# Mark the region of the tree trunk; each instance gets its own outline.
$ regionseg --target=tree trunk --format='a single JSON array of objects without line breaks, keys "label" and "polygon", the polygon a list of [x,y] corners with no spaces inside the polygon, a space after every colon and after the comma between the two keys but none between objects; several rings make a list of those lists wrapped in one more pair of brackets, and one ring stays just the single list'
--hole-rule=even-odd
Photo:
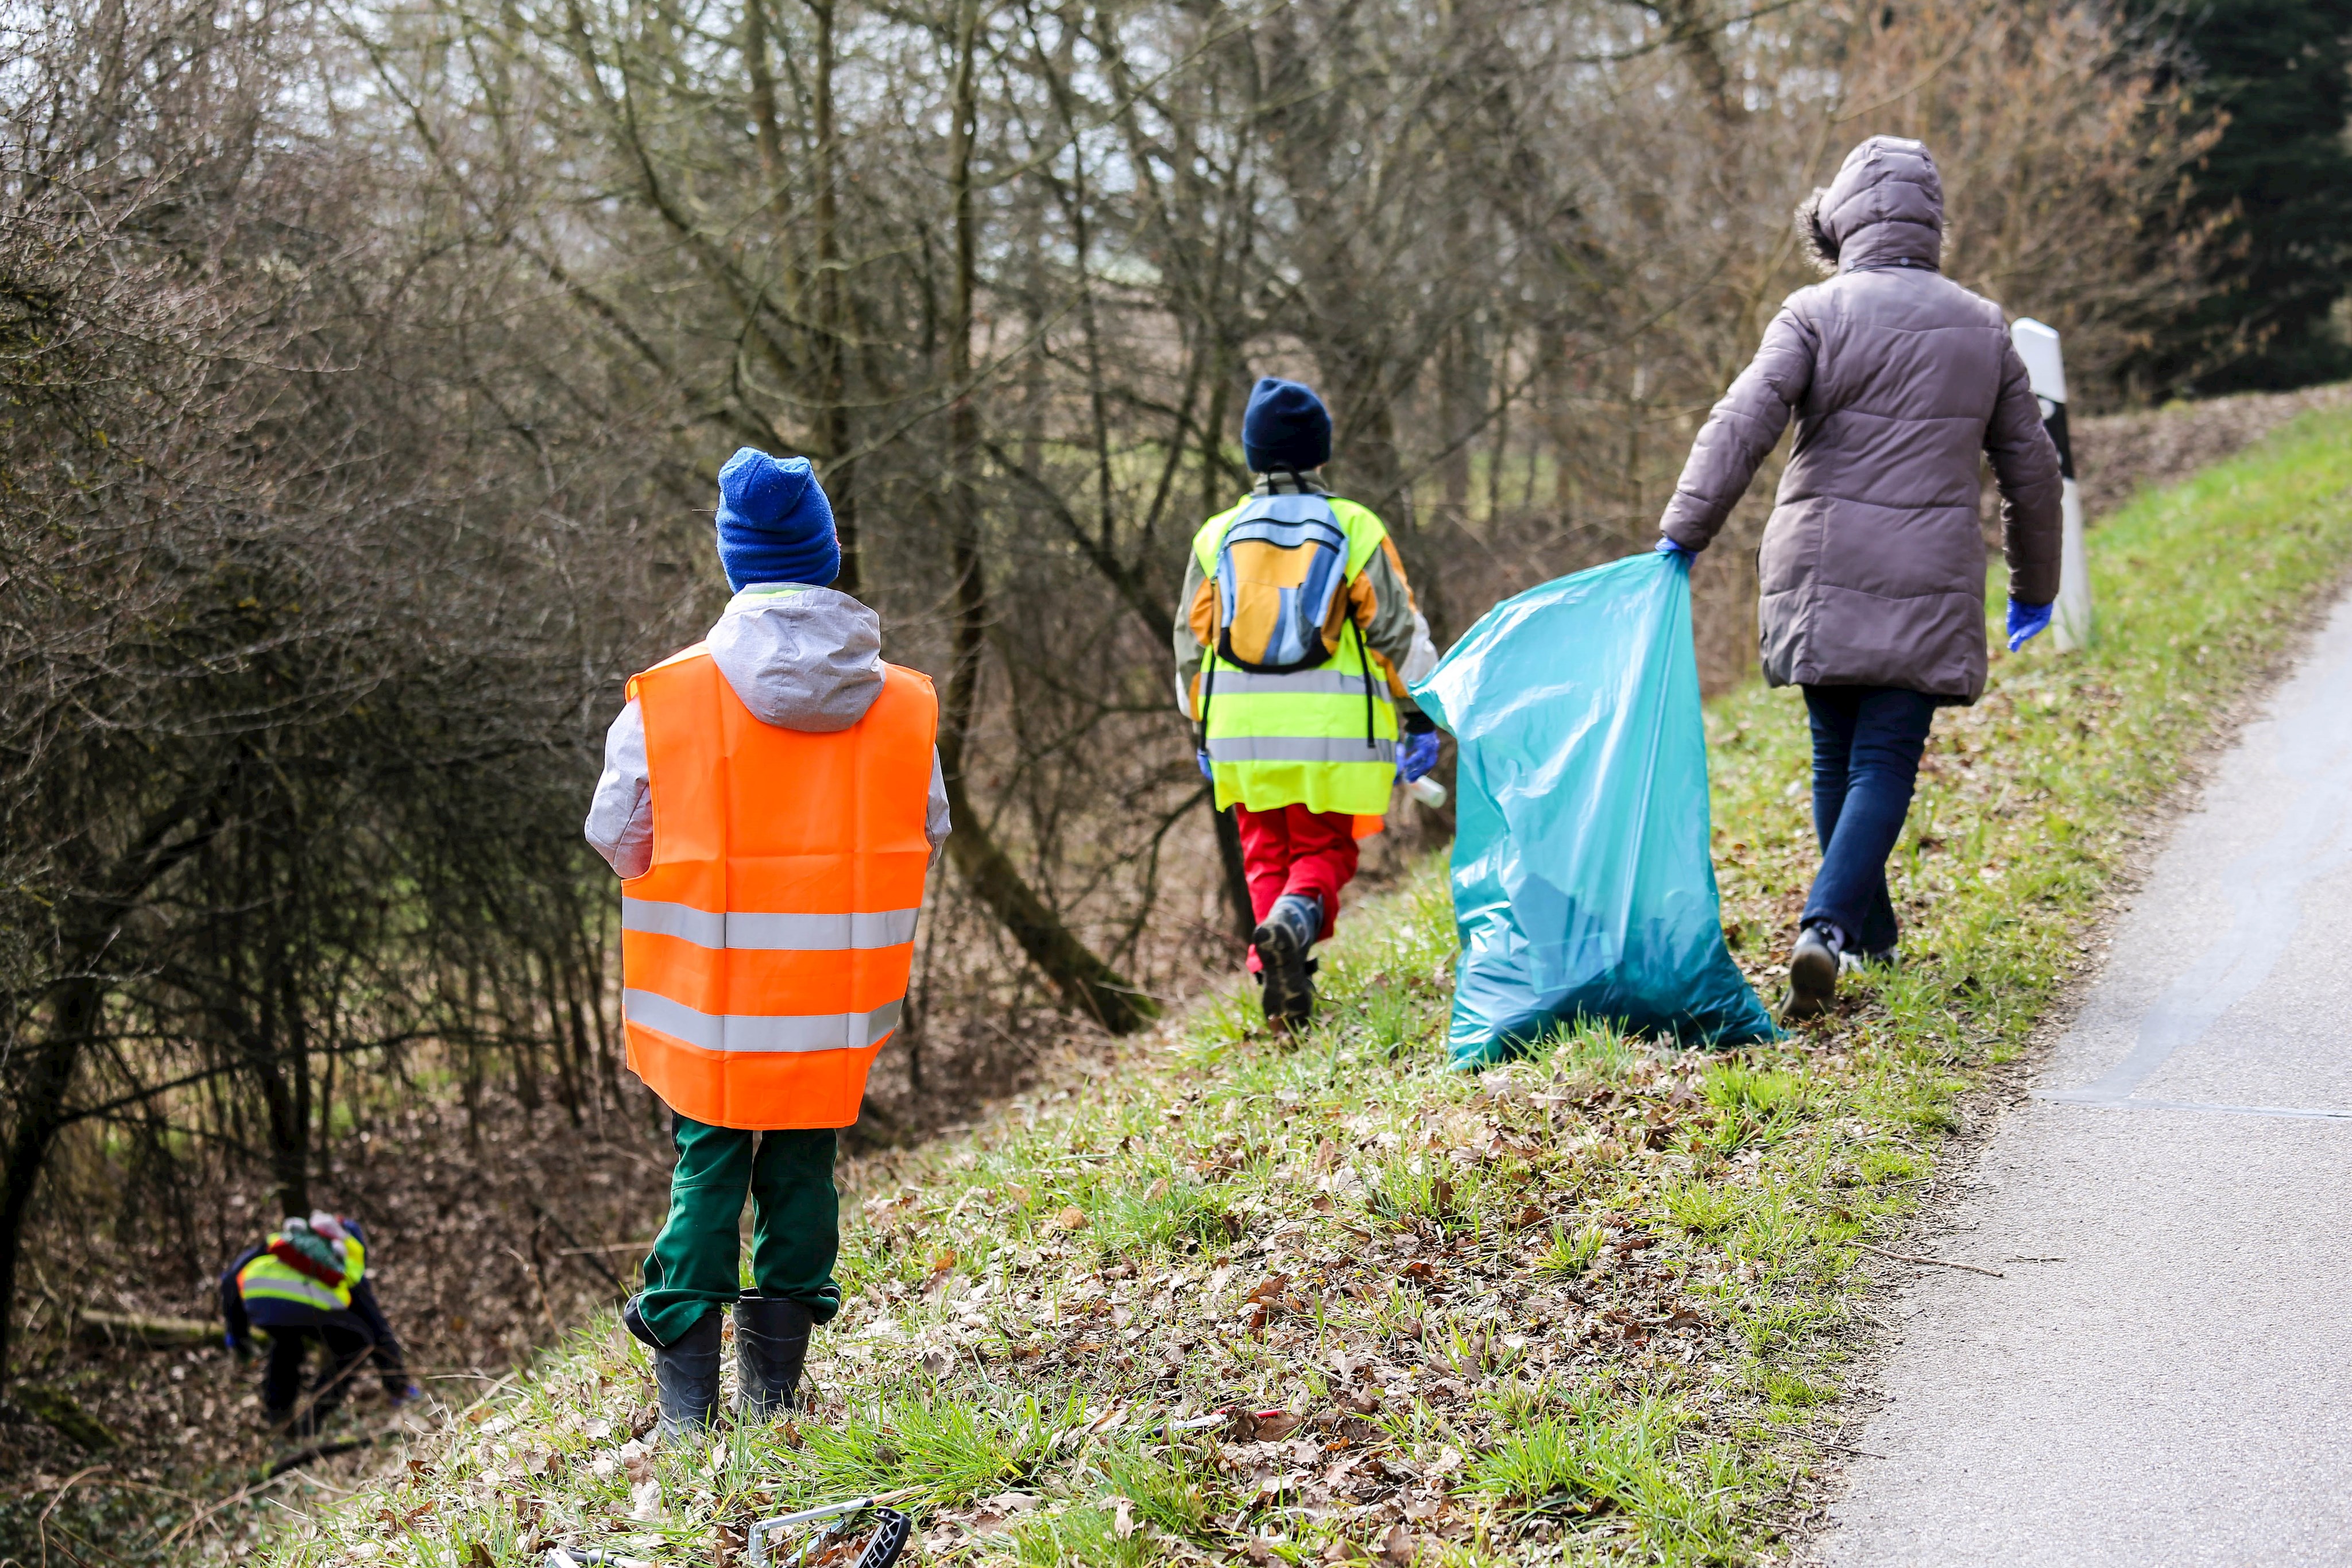
[{"label": "tree trunk", "polygon": [[600,1043],[590,1030],[581,998],[585,982],[568,956],[562,968],[563,996],[575,1060],[580,1063],[583,1097],[601,1134],[604,1107],[604,1055]]},{"label": "tree trunk", "polygon": [[[1222,445],[1223,423],[1234,388],[1233,368],[1223,344],[1220,341],[1205,350],[1212,356],[1210,402],[1201,429],[1202,504],[1203,521],[1225,509],[1225,486],[1230,481]],[[1246,875],[1237,821],[1231,810],[1217,810],[1212,794],[1209,804],[1220,853],[1225,895],[1238,938],[1246,949],[1257,924]],[[1191,606],[1179,604],[1175,612],[1179,618],[1189,617]]]},{"label": "tree trunk", "polygon": [[236,1043],[263,1101],[273,1195],[280,1214],[307,1214],[310,1207],[309,1186],[309,1094],[307,1061],[282,1045],[290,1033],[289,1022],[279,1014],[287,991],[275,954],[265,961],[259,1016],[238,1019]]},{"label": "tree trunk", "polygon": [[[58,989],[48,1031],[32,1051],[23,1092],[16,1097],[15,1124],[0,1158],[0,1381],[5,1381],[11,1365],[15,1284],[29,1207],[56,1136],[73,1119],[67,1103],[84,1051],[92,1043],[104,1017],[106,995],[103,982],[88,972],[113,942],[122,915],[133,900],[213,839],[227,804],[216,780],[205,779],[150,818],[126,853],[114,864],[115,876],[92,879],[119,891],[91,900],[93,922],[63,943],[68,979]],[[170,834],[193,816],[188,831],[174,841]]]},{"label": "tree trunk", "polygon": [[1253,939],[1256,923],[1253,901],[1250,896],[1244,852],[1236,817],[1232,810],[1217,810],[1213,792],[1208,799],[1223,874],[1223,882],[1237,938],[1245,950]]},{"label": "tree trunk", "polygon": [[572,1129],[583,1128],[581,1078],[585,1058],[583,1032],[575,1005],[566,1018],[565,1006],[567,987],[562,983],[558,957],[551,952],[539,955],[547,1008],[548,1025],[557,1062],[559,1094]]},{"label": "tree trunk", "polygon": [[835,0],[810,0],[809,7],[815,23],[812,114],[815,143],[813,214],[818,268],[816,280],[821,324],[818,340],[819,434],[825,464],[824,486],[833,509],[840,551],[840,574],[834,586],[855,598],[862,590],[862,566],[856,521],[856,493],[847,395],[847,320],[841,260],[837,198],[839,155],[835,98],[836,23]]},{"label": "tree trunk", "polygon": [[52,1027],[36,1050],[0,1171],[0,1377],[8,1372],[13,1347],[13,1301],[26,1223],[37,1183],[58,1133],[67,1124],[66,1102],[79,1063],[81,1051],[92,1035],[103,1005],[103,988],[95,978],[79,978],[68,984],[53,1010]]},{"label": "tree trunk", "polygon": [[1746,110],[1732,83],[1729,68],[1721,53],[1720,36],[1725,26],[1706,0],[1655,0],[1644,5],[1667,30],[1668,39],[1683,56],[1717,120],[1727,126],[1736,125],[1746,118]]},{"label": "tree trunk", "polygon": [[950,482],[947,507],[956,602],[954,653],[940,721],[939,751],[953,827],[949,855],[976,898],[1007,930],[1067,1003],[1088,1012],[1115,1034],[1131,1032],[1158,1015],[1158,1006],[1092,952],[1037,894],[986,829],[970,792],[966,765],[990,619],[976,469],[981,442],[978,413],[971,394],[976,289],[976,232],[971,172],[977,110],[976,57],[981,0],[961,0],[957,17],[956,69],[951,89],[950,171],[954,270],[947,370],[953,396],[949,411]]}]

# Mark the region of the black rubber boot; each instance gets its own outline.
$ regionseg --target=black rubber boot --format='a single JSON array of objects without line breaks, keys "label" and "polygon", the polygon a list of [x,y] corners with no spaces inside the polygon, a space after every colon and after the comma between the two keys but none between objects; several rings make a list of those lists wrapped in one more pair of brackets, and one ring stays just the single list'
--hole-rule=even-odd
[{"label": "black rubber boot", "polygon": [[1279,899],[1253,934],[1253,945],[1260,960],[1263,1009],[1269,1023],[1281,1030],[1302,1026],[1311,1019],[1315,1000],[1307,953],[1322,927],[1322,914],[1318,899],[1307,894],[1286,894]]},{"label": "black rubber boot", "polygon": [[1840,965],[1841,944],[1836,927],[1819,922],[1803,926],[1791,956],[1790,972],[1790,992],[1782,1012],[1782,1022],[1800,1022],[1825,1014],[1833,1006]]},{"label": "black rubber boot", "polygon": [[739,1385],[738,1417],[744,1422],[760,1421],[793,1407],[814,1322],[810,1309],[799,1301],[746,1294],[733,1308]]},{"label": "black rubber boot", "polygon": [[669,1441],[698,1434],[712,1426],[719,1398],[721,1359],[721,1313],[714,1307],[678,1340],[666,1346],[655,1342],[636,1310],[634,1298],[624,1310],[624,1324],[650,1349],[657,1389],[660,1439]]}]

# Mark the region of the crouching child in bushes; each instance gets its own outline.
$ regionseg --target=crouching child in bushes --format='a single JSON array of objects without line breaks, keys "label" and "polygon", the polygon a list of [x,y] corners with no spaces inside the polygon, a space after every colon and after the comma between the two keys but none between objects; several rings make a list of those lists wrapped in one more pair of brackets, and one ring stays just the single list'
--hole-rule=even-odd
[{"label": "crouching child in bushes", "polygon": [[[882,660],[876,612],[832,587],[841,560],[829,503],[807,464],[743,448],[719,473],[718,552],[734,595],[705,639],[630,679],[586,822],[586,836],[623,879],[624,1006],[628,1064],[671,1111],[676,1155],[669,1210],[623,1321],[653,1354],[665,1437],[709,1426],[719,1396],[721,1314],[732,1311],[741,1418],[761,1419],[793,1405],[812,1329],[837,1313],[838,1200],[833,1179],[837,1130],[856,1121],[870,1065],[898,1023],[926,874],[950,828],[935,747],[937,702],[928,677]],[[748,1191],[754,1210],[751,1291],[740,1290],[739,1219]]]},{"label": "crouching child in bushes", "polygon": [[[358,1219],[319,1210],[305,1218],[294,1215],[230,1264],[217,1283],[228,1346],[241,1360],[252,1354],[257,1334],[268,1340],[268,1353],[262,1389],[263,1421],[268,1429],[298,1437],[315,1435],[340,1406],[363,1360],[373,1360],[387,1398],[397,1406],[422,1394],[404,1368],[402,1348],[376,1299],[367,1271],[366,1235]],[[296,1415],[309,1349],[315,1341],[323,1353],[309,1410]]]}]

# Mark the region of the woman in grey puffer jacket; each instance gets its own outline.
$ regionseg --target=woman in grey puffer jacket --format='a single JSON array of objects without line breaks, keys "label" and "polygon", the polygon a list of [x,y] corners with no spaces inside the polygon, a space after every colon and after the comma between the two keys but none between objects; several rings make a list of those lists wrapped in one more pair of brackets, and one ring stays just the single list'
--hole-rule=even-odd
[{"label": "woman in grey puffer jacket", "polygon": [[1803,687],[1814,737],[1814,810],[1823,859],[1803,912],[1786,1017],[1811,1017],[1830,1004],[1842,960],[1893,958],[1898,933],[1884,868],[1901,830],[1936,706],[1975,702],[1986,681],[1985,549],[1978,521],[1979,454],[1990,458],[2001,497],[2012,650],[2046,625],[2059,583],[2061,465],[1999,307],[1940,276],[1943,198],[1934,160],[1918,141],[1875,136],[1850,152],[1834,181],[1799,209],[1800,230],[1832,277],[1791,295],[1697,437],[1662,523],[1661,549],[1704,550],[1794,413],[1798,434],[1759,554],[1760,645],[1768,682]]}]

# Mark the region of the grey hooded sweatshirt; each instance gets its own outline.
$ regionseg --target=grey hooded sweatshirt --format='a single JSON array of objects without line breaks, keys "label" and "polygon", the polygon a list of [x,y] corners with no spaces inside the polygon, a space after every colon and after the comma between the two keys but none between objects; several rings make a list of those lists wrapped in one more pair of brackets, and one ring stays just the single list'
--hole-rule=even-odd
[{"label": "grey hooded sweatshirt", "polygon": [[1965,705],[1980,696],[1987,673],[1984,606],[1986,554],[1977,512],[1980,453],[1990,460],[2000,492],[2011,597],[2032,605],[2054,601],[2060,581],[2060,463],[1999,307],[1939,275],[1943,198],[1934,161],[1918,141],[1875,136],[1852,152],[1833,182],[1799,216],[1835,277],[1790,296],[1698,435],[1660,527],[1666,537],[1696,551],[1709,544],[1794,413],[1798,433],[1759,552],[1759,642],[1769,684],[1905,686]]},{"label": "grey hooded sweatshirt", "polygon": [[[713,660],[731,688],[756,717],[770,725],[813,733],[840,732],[860,720],[884,688],[877,614],[854,598],[830,589],[781,584],[749,587],[733,596],[706,640]],[[635,700],[626,704],[607,732],[604,764],[585,823],[586,839],[623,879],[643,875],[653,863],[653,813],[642,712]],[[948,802],[935,749],[925,828],[934,863],[950,831]]]}]

